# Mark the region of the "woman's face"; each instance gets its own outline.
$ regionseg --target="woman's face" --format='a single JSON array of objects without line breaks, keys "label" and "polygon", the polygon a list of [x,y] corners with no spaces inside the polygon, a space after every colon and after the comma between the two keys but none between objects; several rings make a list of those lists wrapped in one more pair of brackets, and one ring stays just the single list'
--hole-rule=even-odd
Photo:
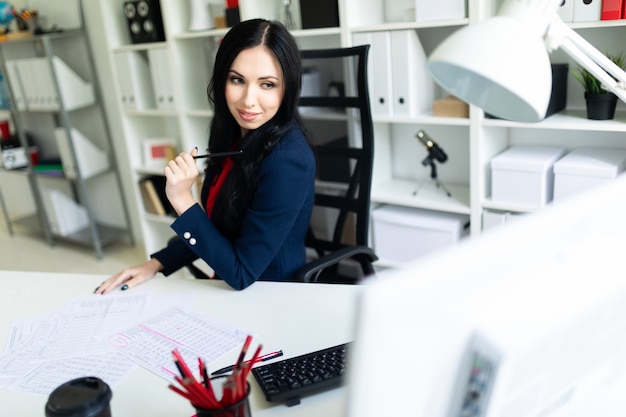
[{"label": "woman's face", "polygon": [[225,90],[225,97],[229,110],[241,128],[243,136],[250,130],[257,129],[272,118],[277,112],[281,104],[284,93],[284,79],[279,63],[273,54],[265,46],[257,46],[241,51],[234,61],[229,72]]}]

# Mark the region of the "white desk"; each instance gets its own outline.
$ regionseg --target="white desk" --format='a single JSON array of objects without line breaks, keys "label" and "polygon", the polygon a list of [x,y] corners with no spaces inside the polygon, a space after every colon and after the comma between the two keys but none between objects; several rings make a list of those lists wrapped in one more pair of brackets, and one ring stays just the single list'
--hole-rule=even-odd
[{"label": "white desk", "polygon": [[[283,349],[286,358],[353,340],[353,327],[355,304],[359,287],[338,285],[258,282],[243,291],[234,291],[222,282],[197,280],[159,276],[137,288],[150,289],[156,294],[196,293],[193,309],[205,312],[256,333],[255,341],[262,344],[265,352]],[[108,276],[94,275],[0,271],[0,346],[4,346],[10,324],[13,319],[51,312],[63,306],[68,300],[89,294]],[[189,417],[194,413],[188,402],[168,389],[168,382],[143,368],[138,367],[117,386],[113,387],[112,417]],[[281,403],[274,404],[266,402],[252,375],[249,380],[252,387],[251,403],[253,417],[308,416],[343,416],[347,388],[340,388],[303,398],[300,405],[288,407]],[[14,417],[30,417],[43,416],[47,397],[18,393],[0,389],[1,414]],[[216,368],[232,364],[239,352],[233,352],[232,356],[215,363]]]}]

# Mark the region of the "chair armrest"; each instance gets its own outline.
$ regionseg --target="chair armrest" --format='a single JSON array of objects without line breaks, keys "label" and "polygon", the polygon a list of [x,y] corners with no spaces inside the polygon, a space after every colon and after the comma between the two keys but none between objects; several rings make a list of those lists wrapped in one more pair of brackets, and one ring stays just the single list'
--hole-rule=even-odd
[{"label": "chair armrest", "polygon": [[294,280],[300,282],[317,282],[320,273],[329,267],[336,265],[343,260],[349,259],[353,259],[359,262],[363,271],[366,275],[374,272],[372,265],[378,258],[372,249],[366,246],[360,245],[348,246],[332,252],[308,263],[299,269],[294,276]]}]

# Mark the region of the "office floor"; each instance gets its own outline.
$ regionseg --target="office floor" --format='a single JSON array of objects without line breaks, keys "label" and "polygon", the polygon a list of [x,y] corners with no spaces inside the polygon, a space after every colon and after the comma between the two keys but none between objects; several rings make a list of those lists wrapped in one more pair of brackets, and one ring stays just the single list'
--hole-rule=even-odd
[{"label": "office floor", "polygon": [[68,272],[92,274],[113,274],[125,267],[141,263],[147,258],[141,245],[131,246],[124,240],[104,247],[104,255],[102,259],[98,259],[92,248],[61,241],[56,242],[54,246],[50,246],[41,235],[31,234],[27,230],[15,228],[13,236],[9,234],[4,219],[0,212],[0,270],[38,271],[57,272]]}]

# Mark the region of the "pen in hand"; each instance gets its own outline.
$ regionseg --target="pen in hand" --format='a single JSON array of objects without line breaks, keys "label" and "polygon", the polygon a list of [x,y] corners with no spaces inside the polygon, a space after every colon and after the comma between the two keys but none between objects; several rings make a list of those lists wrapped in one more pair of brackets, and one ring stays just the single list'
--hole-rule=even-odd
[{"label": "pen in hand", "polygon": [[209,158],[222,157],[242,154],[243,150],[239,149],[241,150],[234,151],[222,152],[210,153],[202,155],[198,155],[192,157],[195,159]]},{"label": "pen in hand", "polygon": [[[283,351],[282,350],[278,351],[269,353],[259,356],[255,362],[262,362],[270,360],[278,357],[283,356]],[[232,371],[236,365],[232,365],[219,369],[211,373],[211,375],[218,375],[226,373]],[[251,361],[246,361],[243,363],[247,363]]]}]

